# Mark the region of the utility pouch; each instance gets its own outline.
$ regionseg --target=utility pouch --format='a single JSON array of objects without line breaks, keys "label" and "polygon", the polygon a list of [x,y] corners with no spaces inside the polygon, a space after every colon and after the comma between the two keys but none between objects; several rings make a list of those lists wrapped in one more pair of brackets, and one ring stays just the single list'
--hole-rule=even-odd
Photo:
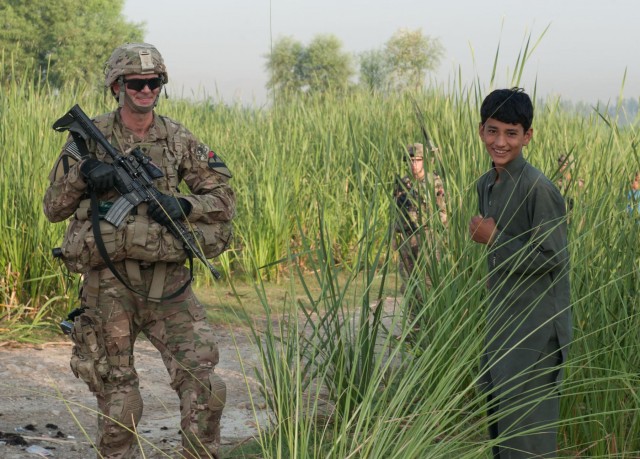
[{"label": "utility pouch", "polygon": [[101,392],[104,388],[104,379],[108,376],[110,367],[107,359],[101,324],[97,318],[90,317],[84,313],[74,318],[74,325],[70,335],[74,345],[70,365],[73,372],[76,377],[84,381],[88,385],[90,390],[95,393]]},{"label": "utility pouch", "polygon": [[202,246],[202,250],[206,258],[213,258],[218,256],[228,249],[230,247],[233,237],[233,224],[230,222],[222,222],[217,221],[209,224],[199,223],[194,224],[197,228],[197,235],[202,237],[203,244]]}]

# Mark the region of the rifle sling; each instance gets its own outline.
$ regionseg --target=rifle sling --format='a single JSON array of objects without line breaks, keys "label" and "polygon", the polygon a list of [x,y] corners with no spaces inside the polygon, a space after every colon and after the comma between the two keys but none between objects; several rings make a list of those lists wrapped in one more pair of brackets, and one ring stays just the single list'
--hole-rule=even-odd
[{"label": "rifle sling", "polygon": [[178,289],[169,295],[158,297],[152,297],[143,292],[137,290],[130,285],[120,274],[109,257],[100,231],[100,220],[97,197],[95,191],[91,190],[90,194],[91,210],[92,228],[97,248],[105,263],[111,272],[126,288],[134,293],[143,297],[151,301],[160,301],[172,299],[183,293],[191,283],[193,279],[193,256],[190,250],[186,250],[189,261],[189,269],[190,275],[188,280]]}]

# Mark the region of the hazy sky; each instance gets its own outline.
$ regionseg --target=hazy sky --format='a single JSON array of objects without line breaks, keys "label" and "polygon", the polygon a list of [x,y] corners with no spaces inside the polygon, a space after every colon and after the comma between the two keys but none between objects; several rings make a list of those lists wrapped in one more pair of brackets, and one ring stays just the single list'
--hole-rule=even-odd
[{"label": "hazy sky", "polygon": [[146,41],[155,45],[163,55],[169,71],[170,93],[188,95],[205,93],[213,97],[221,96],[226,101],[240,100],[247,103],[263,104],[266,99],[265,55],[269,53],[271,43],[280,37],[290,36],[306,45],[317,34],[333,34],[342,41],[344,51],[355,53],[380,48],[400,28],[421,29],[425,35],[438,38],[444,46],[445,55],[435,77],[446,86],[461,71],[463,85],[477,79],[487,90],[496,53],[500,45],[497,72],[499,76],[497,86],[508,86],[518,56],[528,35],[534,42],[548,29],[527,64],[521,86],[531,93],[536,82],[539,95],[557,94],[572,101],[616,100],[623,88],[623,97],[640,97],[640,0],[367,0],[126,0],[124,14],[127,20],[146,23]]}]

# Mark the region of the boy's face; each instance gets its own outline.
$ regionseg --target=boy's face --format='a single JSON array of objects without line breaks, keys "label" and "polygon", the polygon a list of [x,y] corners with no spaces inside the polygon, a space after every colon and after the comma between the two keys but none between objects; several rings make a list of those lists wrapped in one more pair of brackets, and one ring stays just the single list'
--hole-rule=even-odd
[{"label": "boy's face", "polygon": [[505,123],[489,117],[484,124],[480,124],[479,131],[479,135],[496,167],[503,168],[520,155],[522,148],[530,142],[533,132],[531,128],[525,132],[522,124],[515,124]]}]

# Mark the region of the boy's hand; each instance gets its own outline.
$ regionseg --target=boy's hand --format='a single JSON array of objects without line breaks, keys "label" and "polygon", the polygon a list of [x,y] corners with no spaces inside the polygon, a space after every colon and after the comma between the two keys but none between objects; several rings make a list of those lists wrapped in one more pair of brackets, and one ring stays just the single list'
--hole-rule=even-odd
[{"label": "boy's hand", "polygon": [[479,243],[491,245],[497,231],[496,223],[494,219],[490,217],[489,218],[485,218],[480,215],[476,215],[471,218],[469,225],[469,230],[472,240]]}]

